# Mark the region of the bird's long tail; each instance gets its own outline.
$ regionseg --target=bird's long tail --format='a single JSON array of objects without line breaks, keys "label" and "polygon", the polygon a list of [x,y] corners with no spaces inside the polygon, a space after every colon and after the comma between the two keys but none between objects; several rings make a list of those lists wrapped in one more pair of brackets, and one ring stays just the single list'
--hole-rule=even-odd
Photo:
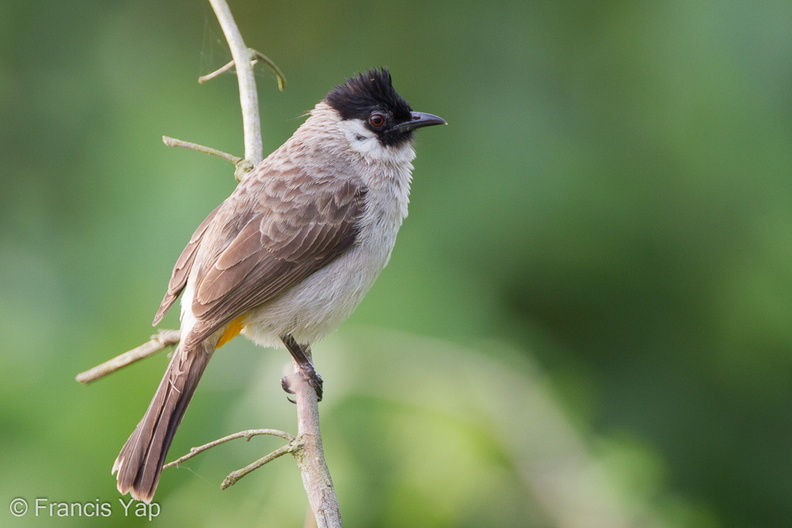
[{"label": "bird's long tail", "polygon": [[117,474],[117,488],[123,494],[130,493],[133,498],[147,502],[151,501],[157,487],[168,450],[198,383],[215,348],[212,338],[188,347],[179,345],[157,390],[144,416],[121,450],[114,464],[112,472]]}]

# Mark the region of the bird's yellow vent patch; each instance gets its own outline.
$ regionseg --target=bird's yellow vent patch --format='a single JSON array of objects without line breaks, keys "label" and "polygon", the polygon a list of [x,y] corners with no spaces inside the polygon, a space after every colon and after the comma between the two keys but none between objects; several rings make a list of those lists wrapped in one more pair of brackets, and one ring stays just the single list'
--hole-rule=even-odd
[{"label": "bird's yellow vent patch", "polygon": [[230,322],[221,336],[218,341],[216,348],[219,348],[240,334],[245,324],[246,317],[244,316],[245,315],[238,317]]}]

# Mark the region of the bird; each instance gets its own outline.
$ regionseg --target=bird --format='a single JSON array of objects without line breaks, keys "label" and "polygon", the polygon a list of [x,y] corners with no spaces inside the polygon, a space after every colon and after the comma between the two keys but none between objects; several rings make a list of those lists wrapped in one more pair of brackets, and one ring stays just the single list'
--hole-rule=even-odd
[{"label": "bird", "polygon": [[388,68],[371,68],[334,87],[311,111],[291,137],[262,161],[238,184],[231,194],[200,223],[176,262],[168,286],[152,324],[157,325],[181,295],[180,340],[150,405],[118,455],[112,469],[119,492],[145,502],[153,501],[167,453],[204,370],[215,351],[240,333],[262,347],[287,349],[299,372],[322,398],[322,382],[313,365],[310,346],[331,332],[355,310],[389,260],[399,229],[407,214],[414,159],[414,130],[447,122],[434,114],[417,112],[395,91]]}]

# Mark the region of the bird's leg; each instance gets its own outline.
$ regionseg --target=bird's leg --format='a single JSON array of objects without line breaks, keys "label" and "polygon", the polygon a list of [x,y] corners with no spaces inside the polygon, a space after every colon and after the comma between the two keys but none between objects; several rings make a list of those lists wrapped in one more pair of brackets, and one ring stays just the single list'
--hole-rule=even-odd
[{"label": "bird's leg", "polygon": [[[281,339],[290,353],[296,364],[300,375],[307,380],[309,384],[316,392],[318,400],[321,401],[323,393],[323,380],[316,371],[311,360],[311,353],[309,344],[302,345],[298,343],[291,334],[285,334]],[[281,379],[281,385],[286,392],[293,394],[288,378],[287,376]]]}]

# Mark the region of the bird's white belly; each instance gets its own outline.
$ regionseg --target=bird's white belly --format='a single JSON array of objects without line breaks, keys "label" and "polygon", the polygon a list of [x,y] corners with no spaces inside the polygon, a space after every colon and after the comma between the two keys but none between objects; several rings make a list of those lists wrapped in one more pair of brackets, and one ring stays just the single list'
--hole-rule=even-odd
[{"label": "bird's white belly", "polygon": [[290,334],[300,343],[306,344],[315,342],[335,330],[341,322],[347,318],[360,303],[387,262],[392,248],[392,244],[388,247],[373,251],[364,245],[355,246],[348,252],[271,301],[251,311],[247,318],[242,333],[260,346],[282,348],[281,336]]}]

